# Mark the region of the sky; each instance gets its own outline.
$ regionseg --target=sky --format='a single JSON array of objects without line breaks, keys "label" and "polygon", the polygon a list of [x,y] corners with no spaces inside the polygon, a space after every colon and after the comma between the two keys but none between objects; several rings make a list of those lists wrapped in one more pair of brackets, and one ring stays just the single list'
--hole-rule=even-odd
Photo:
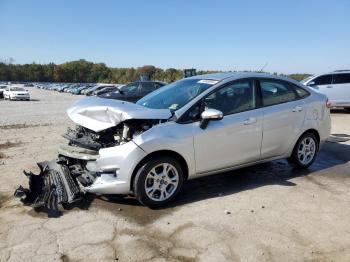
[{"label": "sky", "polygon": [[162,68],[196,68],[202,70],[259,70],[265,65],[264,71],[282,73],[319,73],[342,69],[350,69],[350,0],[303,0],[284,1],[280,0],[250,1],[234,0],[150,0],[146,1],[138,0],[119,1],[107,0],[62,0],[56,1],[26,0],[0,0],[0,59],[4,60],[12,57],[16,63],[46,63],[53,62],[58,64],[73,60],[84,59],[94,62],[102,62],[111,67],[137,67],[145,65],[152,65]]}]

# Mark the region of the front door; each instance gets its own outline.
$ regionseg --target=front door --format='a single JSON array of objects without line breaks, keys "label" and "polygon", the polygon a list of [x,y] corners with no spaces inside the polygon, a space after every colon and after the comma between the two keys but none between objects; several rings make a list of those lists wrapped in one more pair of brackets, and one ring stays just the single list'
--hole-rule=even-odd
[{"label": "front door", "polygon": [[260,151],[262,135],[262,114],[261,109],[257,109],[256,100],[257,93],[253,80],[243,80],[245,81],[234,82],[218,89],[214,92],[210,94],[204,99],[205,107],[220,110],[224,115],[223,120],[211,121],[205,129],[201,129],[198,122],[194,127],[194,143],[196,167],[197,174],[209,172],[227,168],[233,166],[255,161],[260,158]]}]

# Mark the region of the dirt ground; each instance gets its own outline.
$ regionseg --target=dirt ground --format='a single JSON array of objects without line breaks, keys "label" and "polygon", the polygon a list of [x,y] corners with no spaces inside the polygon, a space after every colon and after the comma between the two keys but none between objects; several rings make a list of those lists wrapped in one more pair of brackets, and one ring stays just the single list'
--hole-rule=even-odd
[{"label": "dirt ground", "polygon": [[46,213],[37,213],[30,208],[24,206],[12,196],[18,185],[27,183],[23,170],[37,171],[36,162],[55,159],[58,144],[66,141],[61,136],[68,126],[74,126],[64,111],[72,102],[82,97],[32,88],[31,93],[33,102],[0,101],[0,261],[207,261],[350,261],[350,140],[350,115],[340,111],[332,113],[332,137],[324,146],[313,166],[307,171],[295,171],[284,161],[277,161],[210,177],[189,181],[178,199],[169,207],[156,211],[139,205],[133,198],[103,197],[91,199],[91,203],[65,211],[60,218],[47,218]]}]

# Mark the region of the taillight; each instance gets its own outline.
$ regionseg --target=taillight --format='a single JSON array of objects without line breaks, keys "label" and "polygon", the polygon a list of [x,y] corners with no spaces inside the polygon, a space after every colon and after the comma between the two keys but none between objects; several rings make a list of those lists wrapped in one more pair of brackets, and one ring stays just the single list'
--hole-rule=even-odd
[{"label": "taillight", "polygon": [[327,108],[331,108],[332,105],[328,98],[327,98],[326,102],[326,106]]}]

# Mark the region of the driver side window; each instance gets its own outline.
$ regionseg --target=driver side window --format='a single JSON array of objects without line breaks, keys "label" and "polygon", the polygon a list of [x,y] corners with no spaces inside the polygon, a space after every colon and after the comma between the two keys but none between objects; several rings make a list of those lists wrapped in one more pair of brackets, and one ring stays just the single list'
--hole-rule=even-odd
[{"label": "driver side window", "polygon": [[242,80],[244,81],[235,82],[216,91],[205,98],[205,109],[210,108],[220,110],[224,115],[228,115],[245,111],[251,110],[256,108],[256,95],[252,80]]}]

